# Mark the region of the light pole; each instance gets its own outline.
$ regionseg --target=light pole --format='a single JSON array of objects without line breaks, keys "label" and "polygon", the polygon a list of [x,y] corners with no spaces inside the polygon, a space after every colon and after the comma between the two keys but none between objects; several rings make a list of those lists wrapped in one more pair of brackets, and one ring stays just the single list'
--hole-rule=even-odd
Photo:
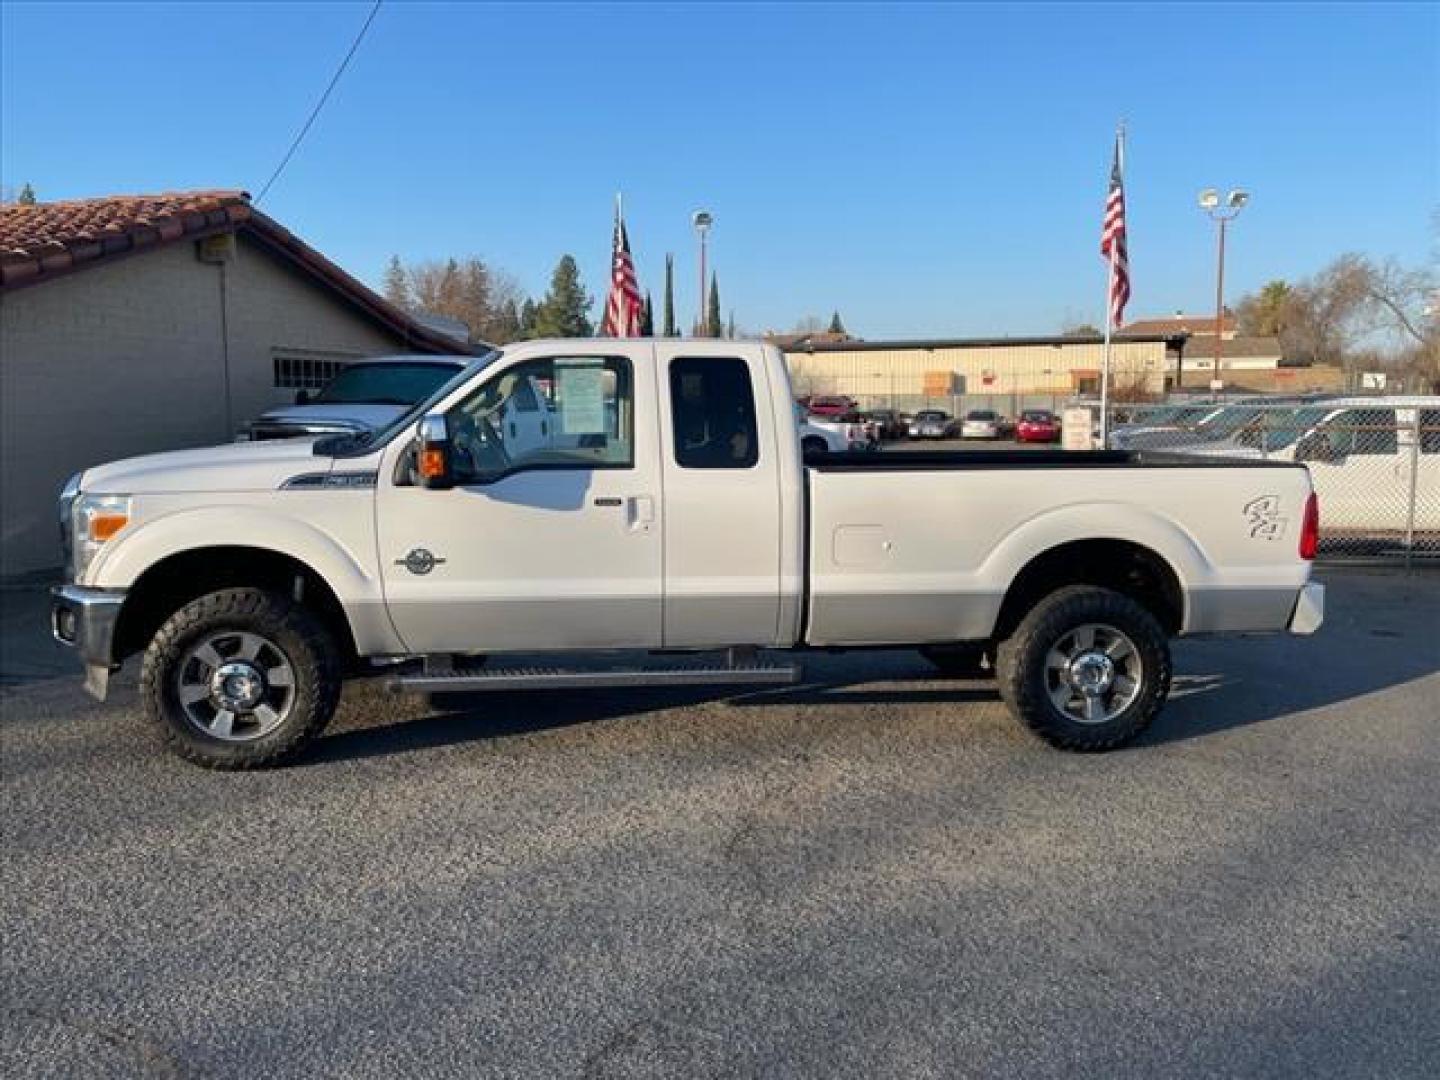
[{"label": "light pole", "polygon": [[[1216,306],[1214,361],[1212,380],[1221,378],[1223,348],[1224,282],[1226,232],[1228,223],[1235,218],[1248,203],[1250,194],[1242,189],[1233,189],[1222,199],[1218,189],[1208,188],[1201,191],[1198,197],[1198,205],[1218,226]],[[1177,386],[1183,389],[1183,369],[1177,372]]]},{"label": "light pole", "polygon": [[713,215],[705,210],[696,210],[692,216],[692,224],[698,237],[699,247],[698,253],[699,271],[698,313],[696,323],[696,336],[706,336],[705,322],[707,242],[709,233],[714,223]]}]

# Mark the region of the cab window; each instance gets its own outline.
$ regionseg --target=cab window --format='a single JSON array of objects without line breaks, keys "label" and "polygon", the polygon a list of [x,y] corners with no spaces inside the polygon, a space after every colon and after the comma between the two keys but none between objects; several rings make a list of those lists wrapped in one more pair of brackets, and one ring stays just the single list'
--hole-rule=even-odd
[{"label": "cab window", "polygon": [[573,356],[548,358],[520,363],[492,377],[448,414],[455,478],[460,483],[483,481],[525,469],[601,468],[629,468],[633,466],[633,389],[629,361],[618,357]]},{"label": "cab window", "polygon": [[759,459],[758,433],[755,404],[748,365],[740,358],[705,357],[701,358],[676,358],[670,364],[670,383],[675,461],[684,469],[746,469],[754,467]]}]

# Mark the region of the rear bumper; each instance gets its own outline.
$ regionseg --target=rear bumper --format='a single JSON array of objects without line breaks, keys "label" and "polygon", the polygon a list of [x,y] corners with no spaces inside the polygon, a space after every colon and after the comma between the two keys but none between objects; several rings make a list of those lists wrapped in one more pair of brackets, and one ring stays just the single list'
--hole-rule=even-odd
[{"label": "rear bumper", "polygon": [[73,585],[54,587],[51,592],[51,630],[56,640],[75,649],[86,666],[86,689],[102,701],[107,693],[109,673],[115,668],[114,651],[115,630],[126,593],[122,590],[88,589]]},{"label": "rear bumper", "polygon": [[1288,625],[1288,629],[1291,633],[1307,635],[1315,632],[1323,624],[1324,614],[1325,588],[1322,583],[1312,581],[1302,587]]}]

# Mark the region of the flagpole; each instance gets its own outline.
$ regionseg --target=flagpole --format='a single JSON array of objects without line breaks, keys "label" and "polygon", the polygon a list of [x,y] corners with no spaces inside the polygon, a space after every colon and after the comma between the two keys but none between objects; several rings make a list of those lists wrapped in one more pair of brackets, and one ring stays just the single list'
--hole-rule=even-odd
[{"label": "flagpole", "polygon": [[[1115,246],[1112,242],[1108,256],[1105,301],[1105,323],[1101,380],[1100,423],[1100,435],[1101,449],[1108,449],[1109,413],[1109,392],[1112,358],[1113,315],[1114,307],[1112,299],[1115,276]],[[1117,127],[1116,162],[1123,184],[1125,126],[1123,119]]]}]

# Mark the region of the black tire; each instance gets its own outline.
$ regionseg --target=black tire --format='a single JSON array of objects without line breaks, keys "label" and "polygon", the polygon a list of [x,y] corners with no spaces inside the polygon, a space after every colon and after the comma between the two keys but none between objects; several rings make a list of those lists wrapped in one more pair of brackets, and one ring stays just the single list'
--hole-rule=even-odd
[{"label": "black tire", "polygon": [[[994,677],[993,649],[985,643],[958,643],[952,644],[923,646],[919,649],[921,655],[945,675],[958,678],[981,679]],[[988,667],[984,663],[988,651],[992,661]]]},{"label": "black tire", "polygon": [[[1172,671],[1168,637],[1156,618],[1135,600],[1111,590],[1089,586],[1072,586],[1060,590],[1039,601],[997,650],[996,666],[1000,692],[1012,714],[1034,733],[1058,748],[1079,751],[1104,751],[1125,745],[1140,735],[1157,716],[1169,692]],[[1138,659],[1138,678],[1126,681],[1139,686],[1132,701],[1103,722],[1084,722],[1052,700],[1053,670],[1046,658],[1075,632],[1088,625],[1120,632],[1133,646]],[[1083,712],[1085,698],[1078,690],[1073,692]]]},{"label": "black tire", "polygon": [[810,455],[824,453],[828,451],[828,445],[823,438],[815,436],[806,436],[802,441],[802,455]]},{"label": "black tire", "polygon": [[[220,770],[244,770],[270,766],[298,752],[325,729],[337,707],[342,679],[341,657],[327,628],[312,614],[283,594],[250,587],[217,591],[194,600],[172,615],[161,627],[143,657],[140,689],[146,712],[156,722],[169,749],[197,765]],[[290,686],[272,688],[272,692],[284,692],[288,703],[272,731],[231,742],[201,730],[181,701],[181,680],[197,646],[228,634],[259,636],[288,663]]]}]

